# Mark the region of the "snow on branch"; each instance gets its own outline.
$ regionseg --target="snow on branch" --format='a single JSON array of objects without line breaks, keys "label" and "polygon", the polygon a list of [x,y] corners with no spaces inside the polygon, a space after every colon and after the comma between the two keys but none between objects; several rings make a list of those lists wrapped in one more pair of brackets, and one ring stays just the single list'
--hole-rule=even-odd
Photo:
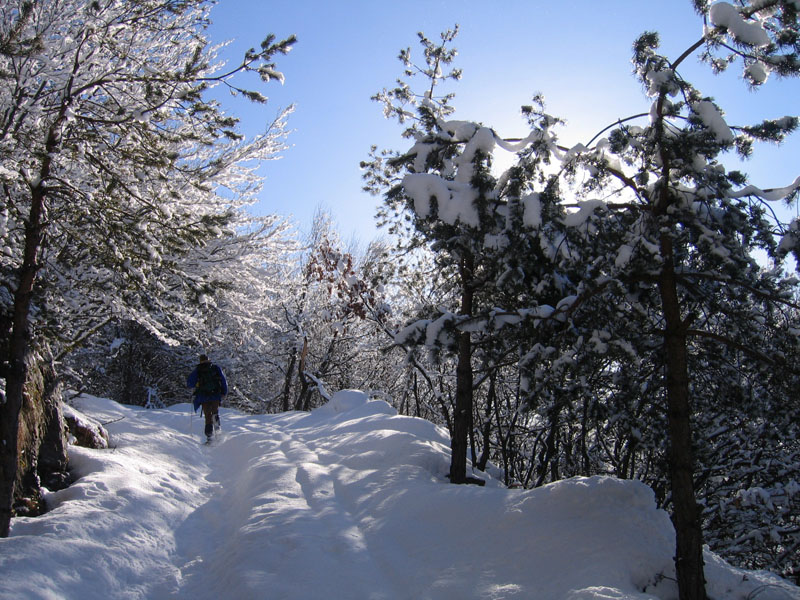
[{"label": "snow on branch", "polygon": [[763,190],[753,185],[749,185],[739,190],[733,191],[727,195],[731,198],[739,198],[751,196],[755,196],[767,201],[776,201],[784,199],[796,192],[800,187],[800,176],[798,176],[793,183],[787,186],[778,188],[771,188]]},{"label": "snow on branch", "polygon": [[746,20],[735,6],[727,2],[720,2],[711,6],[709,13],[709,20],[713,25],[726,29],[736,42],[747,46],[758,47],[767,46],[772,42],[763,26],[758,20],[752,19]]}]

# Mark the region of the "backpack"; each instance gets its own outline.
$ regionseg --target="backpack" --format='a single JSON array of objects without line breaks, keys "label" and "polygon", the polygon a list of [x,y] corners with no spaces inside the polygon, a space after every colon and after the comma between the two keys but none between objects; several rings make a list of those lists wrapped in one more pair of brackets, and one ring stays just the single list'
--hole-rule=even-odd
[{"label": "backpack", "polygon": [[222,393],[222,387],[217,366],[207,362],[199,364],[197,368],[198,375],[198,379],[196,387],[196,394],[202,396],[214,396]]}]

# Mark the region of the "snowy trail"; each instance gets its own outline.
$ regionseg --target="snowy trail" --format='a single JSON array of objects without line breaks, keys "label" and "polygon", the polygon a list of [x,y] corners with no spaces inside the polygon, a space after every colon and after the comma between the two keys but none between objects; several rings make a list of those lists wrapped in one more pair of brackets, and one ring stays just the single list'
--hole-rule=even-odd
[{"label": "snowy trail", "polygon": [[[0,600],[148,600],[152,599],[323,600],[675,600],[672,559],[675,535],[667,514],[655,508],[652,491],[641,483],[604,477],[570,479],[533,491],[508,490],[489,478],[486,487],[448,485],[449,441],[445,432],[427,421],[398,415],[387,403],[370,400],[361,392],[340,392],[325,406],[310,413],[253,416],[223,409],[223,439],[211,448],[200,444],[201,419],[191,417],[187,404],[153,412],[91,397],[80,397],[77,408],[108,426],[114,448],[103,451],[71,447],[71,460],[77,479],[69,488],[46,496],[52,510],[42,517],[14,519],[10,538],[0,540]],[[739,571],[707,552],[706,559],[710,596],[723,600],[800,598],[800,590],[769,574]]]},{"label": "snowy trail", "polygon": [[173,562],[179,574],[169,585],[153,591],[156,596],[183,598],[225,597],[248,598],[315,598],[327,590],[336,589],[338,598],[395,598],[399,592],[384,593],[385,582],[372,560],[363,535],[336,490],[341,485],[302,435],[283,431],[246,416],[222,413],[226,430],[222,443],[211,447],[201,447],[199,461],[207,471],[201,493],[203,502],[176,531],[176,554]]}]

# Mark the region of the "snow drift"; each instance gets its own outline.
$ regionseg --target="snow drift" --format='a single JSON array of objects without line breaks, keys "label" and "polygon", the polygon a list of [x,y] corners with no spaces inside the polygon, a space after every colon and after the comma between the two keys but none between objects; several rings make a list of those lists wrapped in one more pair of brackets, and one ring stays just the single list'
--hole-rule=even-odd
[{"label": "snow drift", "polygon": [[[201,423],[186,404],[163,410],[145,410],[83,395],[75,401],[76,409],[105,424],[111,435],[111,447],[100,451],[71,447],[71,464],[78,479],[70,488],[46,495],[50,511],[42,517],[14,519],[11,537],[0,540],[0,599],[97,598],[104,599],[182,598],[410,600],[441,599],[635,600],[677,598],[673,566],[674,532],[667,514],[656,508],[651,490],[641,483],[604,477],[570,479],[532,491],[506,489],[490,477],[486,487],[448,485],[449,441],[445,431],[426,421],[397,415],[394,409],[359,392],[345,391],[314,412],[254,416],[223,409],[224,439],[213,447],[199,445]],[[800,590],[771,574],[739,571],[707,552],[708,588],[712,598],[778,600],[800,597]]]}]

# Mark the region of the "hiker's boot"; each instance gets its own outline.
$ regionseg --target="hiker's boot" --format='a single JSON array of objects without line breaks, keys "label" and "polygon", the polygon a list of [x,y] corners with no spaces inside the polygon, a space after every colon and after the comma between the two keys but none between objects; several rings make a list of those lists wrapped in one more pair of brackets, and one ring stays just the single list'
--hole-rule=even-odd
[{"label": "hiker's boot", "polygon": [[215,434],[219,433],[221,429],[221,426],[219,414],[214,414],[214,419],[213,430]]},{"label": "hiker's boot", "polygon": [[212,438],[213,430],[213,426],[210,422],[205,425],[205,434],[208,439]]}]

